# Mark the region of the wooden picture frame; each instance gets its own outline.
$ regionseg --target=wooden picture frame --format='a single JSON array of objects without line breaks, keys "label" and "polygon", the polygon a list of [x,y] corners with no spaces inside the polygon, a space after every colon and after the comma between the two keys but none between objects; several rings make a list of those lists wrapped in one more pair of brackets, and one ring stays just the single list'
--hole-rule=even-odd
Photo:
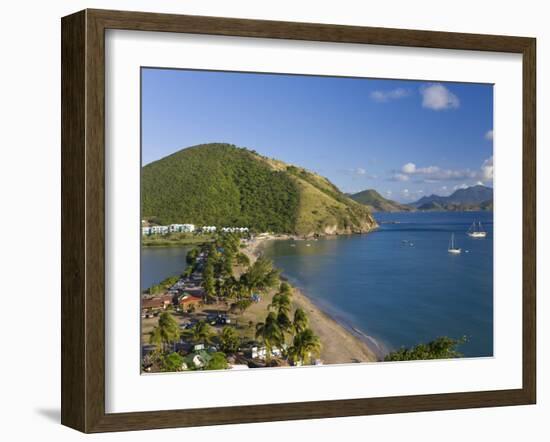
[{"label": "wooden picture frame", "polygon": [[[536,75],[535,67],[536,43],[534,38],[316,24],[100,10],[85,10],[62,18],[62,407],[61,416],[62,424],[84,432],[98,432],[318,418],[528,404],[536,403],[536,309],[535,305],[536,265]],[[111,414],[105,413],[105,159],[105,33],[106,29],[152,31],[297,40],[516,53],[523,56],[523,383],[520,389],[277,404]]]}]

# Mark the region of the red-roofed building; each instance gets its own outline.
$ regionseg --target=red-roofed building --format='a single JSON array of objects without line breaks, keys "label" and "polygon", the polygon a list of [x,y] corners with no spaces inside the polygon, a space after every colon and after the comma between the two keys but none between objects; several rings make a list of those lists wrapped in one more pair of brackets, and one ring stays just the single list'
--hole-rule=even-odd
[{"label": "red-roofed building", "polygon": [[172,302],[172,295],[166,294],[165,295],[157,296],[149,298],[142,299],[142,304],[141,306],[143,311],[151,311],[155,310],[166,309]]},{"label": "red-roofed building", "polygon": [[201,297],[199,297],[187,294],[184,294],[179,300],[179,305],[184,308],[186,308],[190,306],[191,305],[196,305],[200,303],[203,301]]}]

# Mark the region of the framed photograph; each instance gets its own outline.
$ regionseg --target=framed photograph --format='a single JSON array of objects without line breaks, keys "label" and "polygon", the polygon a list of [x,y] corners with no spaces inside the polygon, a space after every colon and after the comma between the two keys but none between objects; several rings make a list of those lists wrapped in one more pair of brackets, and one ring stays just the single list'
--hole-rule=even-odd
[{"label": "framed photograph", "polygon": [[536,273],[535,38],[96,10],[87,10],[62,18],[62,423],[85,433],[528,404],[536,401],[535,289]]}]

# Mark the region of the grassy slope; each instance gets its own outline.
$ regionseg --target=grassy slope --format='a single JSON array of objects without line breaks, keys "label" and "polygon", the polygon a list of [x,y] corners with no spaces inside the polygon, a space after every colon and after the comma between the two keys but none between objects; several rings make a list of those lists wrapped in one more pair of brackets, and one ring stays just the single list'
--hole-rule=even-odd
[{"label": "grassy slope", "polygon": [[350,195],[350,198],[356,201],[369,207],[371,211],[391,212],[408,211],[414,210],[412,207],[384,198],[374,189],[369,189]]},{"label": "grassy slope", "polygon": [[145,216],[157,216],[160,223],[191,222],[196,224],[231,225],[250,226],[259,231],[269,231],[309,235],[317,233],[347,233],[370,230],[376,225],[367,208],[353,201],[340,192],[330,181],[316,174],[286,164],[280,161],[263,157],[251,151],[224,144],[212,144],[188,148],[144,167],[142,173],[142,211]]}]

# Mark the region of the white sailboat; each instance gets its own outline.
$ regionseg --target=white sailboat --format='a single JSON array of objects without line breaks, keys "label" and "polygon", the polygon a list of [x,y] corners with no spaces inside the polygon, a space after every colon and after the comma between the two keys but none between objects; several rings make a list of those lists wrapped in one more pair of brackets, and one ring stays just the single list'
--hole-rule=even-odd
[{"label": "white sailboat", "polygon": [[476,224],[475,220],[467,233],[469,237],[476,238],[485,238],[487,234],[487,232],[483,230],[482,226],[480,221],[476,226]]},{"label": "white sailboat", "polygon": [[450,244],[449,245],[448,252],[452,254],[460,254],[461,252],[461,248],[459,248],[455,247],[454,238],[454,232],[451,236]]}]

